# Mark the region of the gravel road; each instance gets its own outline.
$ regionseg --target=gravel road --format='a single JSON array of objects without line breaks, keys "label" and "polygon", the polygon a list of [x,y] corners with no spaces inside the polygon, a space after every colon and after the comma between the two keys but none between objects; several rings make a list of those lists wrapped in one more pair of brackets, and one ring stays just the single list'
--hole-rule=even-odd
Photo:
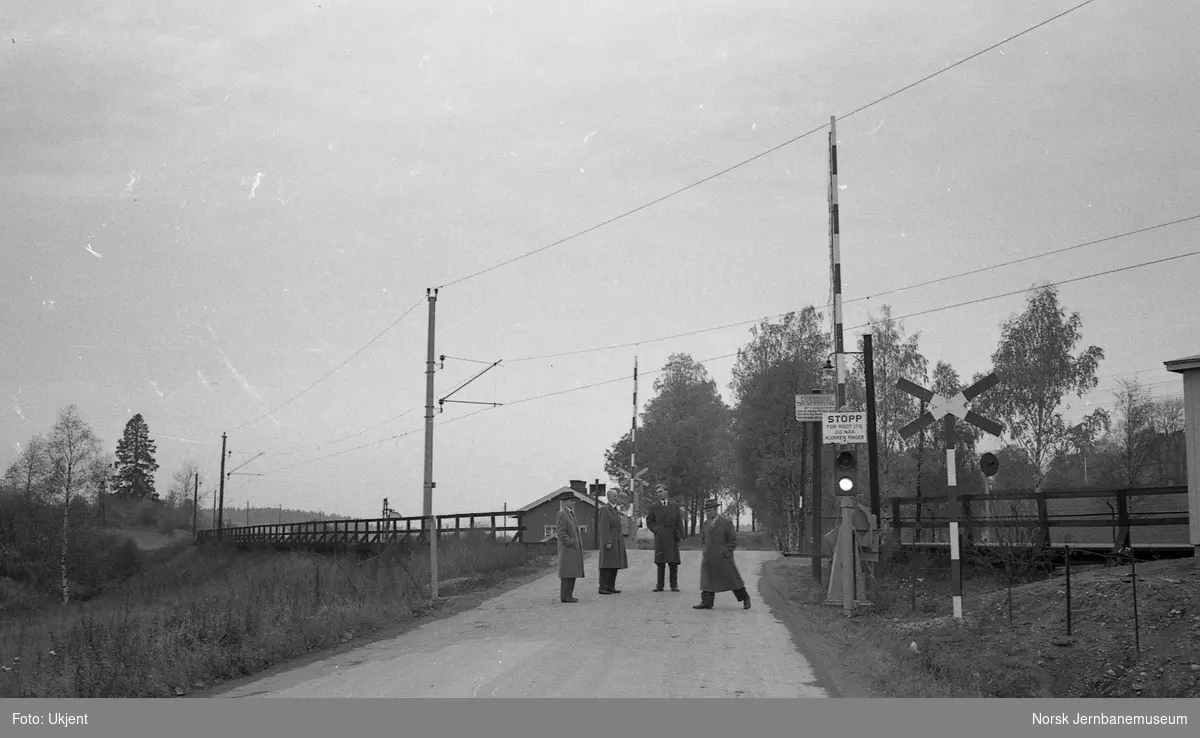
[{"label": "gravel road", "polygon": [[316,663],[245,684],[217,696],[234,697],[828,697],[805,658],[797,650],[786,627],[774,617],[759,595],[758,582],[761,565],[779,555],[771,551],[738,551],[735,556],[754,603],[746,612],[730,593],[718,593],[714,610],[692,610],[699,601],[699,551],[682,551],[680,593],[652,592],[656,575],[651,550],[629,550],[629,568],[621,571],[617,585],[622,594],[599,596],[594,556],[587,559],[587,578],[577,581],[575,604],[559,603],[556,571],[484,602],[480,607],[428,623],[394,639],[381,641]]}]

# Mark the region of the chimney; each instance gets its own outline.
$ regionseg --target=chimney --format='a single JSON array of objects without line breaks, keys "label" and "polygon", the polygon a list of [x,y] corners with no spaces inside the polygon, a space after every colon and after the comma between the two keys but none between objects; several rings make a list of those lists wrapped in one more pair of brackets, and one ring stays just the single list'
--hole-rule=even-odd
[{"label": "chimney", "polygon": [[569,485],[571,489],[586,496],[588,494],[586,481],[582,480],[570,480]]}]

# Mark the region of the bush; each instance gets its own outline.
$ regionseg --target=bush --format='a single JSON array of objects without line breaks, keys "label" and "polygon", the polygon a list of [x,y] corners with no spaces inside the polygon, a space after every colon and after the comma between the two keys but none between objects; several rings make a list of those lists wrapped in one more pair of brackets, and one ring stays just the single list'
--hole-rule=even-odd
[{"label": "bush", "polygon": [[127,538],[116,550],[113,556],[111,572],[113,577],[118,580],[128,579],[139,572],[142,566],[142,553],[132,538]]},{"label": "bush", "polygon": [[156,505],[153,501],[147,500],[142,502],[137,511],[137,520],[139,524],[145,527],[152,527],[157,521],[159,517],[159,512]]}]

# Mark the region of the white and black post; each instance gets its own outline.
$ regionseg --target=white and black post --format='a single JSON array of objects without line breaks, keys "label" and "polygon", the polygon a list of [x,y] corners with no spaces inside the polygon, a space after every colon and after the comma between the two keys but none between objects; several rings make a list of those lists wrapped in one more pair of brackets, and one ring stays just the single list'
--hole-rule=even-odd
[{"label": "white and black post", "polygon": [[962,582],[960,552],[961,541],[959,519],[960,518],[957,489],[954,426],[956,417],[951,414],[944,417],[944,427],[947,473],[947,500],[951,507],[953,519],[949,522],[950,556],[953,614],[956,619],[962,618]]},{"label": "white and black post", "polygon": [[841,282],[840,235],[838,192],[837,146],[835,117],[831,116],[829,139],[829,219],[833,301],[833,340],[835,355],[836,398],[835,410],[841,410],[845,404],[845,359],[843,337],[842,295]]}]

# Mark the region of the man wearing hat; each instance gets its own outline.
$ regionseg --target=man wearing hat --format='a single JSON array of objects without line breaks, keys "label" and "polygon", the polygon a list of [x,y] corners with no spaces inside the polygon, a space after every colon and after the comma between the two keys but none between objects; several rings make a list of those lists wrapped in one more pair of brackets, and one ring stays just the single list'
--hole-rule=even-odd
[{"label": "man wearing hat", "polygon": [[664,579],[665,569],[669,566],[671,591],[678,592],[678,569],[680,562],[679,542],[685,537],[684,524],[682,510],[668,499],[668,493],[664,484],[656,484],[657,502],[649,510],[646,519],[647,528],[654,534],[655,562],[657,569],[657,584],[654,592],[664,592]]},{"label": "man wearing hat", "polygon": [[559,577],[561,581],[560,598],[562,603],[574,603],[579,601],[573,595],[575,580],[584,576],[583,550],[578,526],[574,514],[575,498],[571,496],[560,499],[560,508],[556,523],[557,548],[559,564]]},{"label": "man wearing hat", "polygon": [[700,588],[702,592],[701,603],[693,609],[713,609],[716,592],[732,591],[736,599],[742,602],[744,610],[752,607],[749,596],[733,558],[737,540],[736,528],[728,517],[718,514],[719,503],[713,498],[704,503],[705,522],[701,529],[702,555]]},{"label": "man wearing hat", "polygon": [[623,533],[621,517],[605,495],[597,499],[600,504],[598,528],[600,547],[598,554],[600,579],[599,586],[599,594],[604,595],[621,593],[615,586],[618,570],[629,567]]}]

